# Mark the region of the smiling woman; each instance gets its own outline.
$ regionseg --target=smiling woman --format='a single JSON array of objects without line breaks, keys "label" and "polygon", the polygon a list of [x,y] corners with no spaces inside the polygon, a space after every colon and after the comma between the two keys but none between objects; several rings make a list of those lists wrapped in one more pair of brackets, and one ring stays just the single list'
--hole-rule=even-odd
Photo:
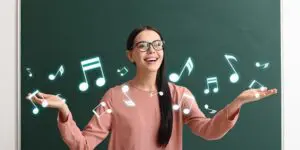
[{"label": "smiling woman", "polygon": [[129,60],[136,65],[136,74],[134,78],[120,85],[117,85],[109,89],[105,94],[100,103],[100,107],[96,107],[95,114],[84,129],[82,130],[77,126],[67,105],[56,96],[49,94],[39,93],[35,96],[31,96],[34,102],[42,105],[46,100],[49,107],[57,108],[59,110],[58,121],[58,126],[63,139],[70,149],[78,150],[85,149],[93,149],[106,138],[109,133],[111,133],[109,145],[109,150],[177,150],[182,150],[182,137],[183,124],[187,124],[194,134],[202,137],[207,140],[216,140],[222,138],[227,132],[233,128],[239,117],[240,110],[243,105],[252,102],[260,100],[266,97],[278,93],[276,89],[269,90],[265,88],[259,89],[252,89],[244,91],[239,95],[229,104],[221,110],[212,118],[207,118],[200,109],[195,98],[188,88],[168,82],[165,75],[165,59],[163,42],[163,38],[158,30],[149,26],[144,26],[133,30],[130,34],[127,41],[127,55]]}]

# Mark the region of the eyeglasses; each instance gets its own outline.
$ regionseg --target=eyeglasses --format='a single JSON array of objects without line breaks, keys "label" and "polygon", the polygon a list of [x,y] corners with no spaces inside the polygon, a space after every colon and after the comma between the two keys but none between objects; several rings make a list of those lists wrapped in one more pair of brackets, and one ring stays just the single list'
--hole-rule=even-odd
[{"label": "eyeglasses", "polygon": [[156,40],[152,42],[141,41],[137,43],[136,43],[134,47],[138,48],[140,50],[138,51],[144,52],[150,49],[150,45],[152,45],[153,49],[157,51],[162,50],[163,50],[163,47],[165,42],[161,40]]}]

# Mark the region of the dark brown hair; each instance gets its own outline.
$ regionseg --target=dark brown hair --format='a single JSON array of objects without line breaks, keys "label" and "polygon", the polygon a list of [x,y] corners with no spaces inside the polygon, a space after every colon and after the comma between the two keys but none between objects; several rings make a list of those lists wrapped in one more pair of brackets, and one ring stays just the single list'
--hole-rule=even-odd
[{"label": "dark brown hair", "polygon": [[[165,76],[165,56],[162,61],[162,63],[158,71],[156,78],[156,86],[159,91],[163,91],[163,95],[159,96],[160,116],[161,117],[160,122],[160,126],[158,130],[157,139],[157,144],[162,147],[166,147],[169,142],[170,138],[172,134],[173,118],[172,104],[170,92],[167,79]],[[155,32],[160,36],[161,40],[163,40],[163,38],[158,30],[152,27],[148,26],[143,26],[133,30],[130,34],[127,40],[127,50],[131,51],[133,49],[133,45],[135,40],[135,37],[141,32],[145,30],[151,30]]]}]

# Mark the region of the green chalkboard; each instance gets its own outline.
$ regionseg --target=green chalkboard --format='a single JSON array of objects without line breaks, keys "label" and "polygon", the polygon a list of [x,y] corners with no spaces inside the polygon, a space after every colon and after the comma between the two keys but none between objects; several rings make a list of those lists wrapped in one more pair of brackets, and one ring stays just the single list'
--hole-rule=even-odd
[{"label": "green chalkboard", "polygon": [[[21,97],[20,101],[21,107],[21,150],[39,150],[68,149],[60,136],[57,126],[57,111],[40,107],[37,116],[32,113],[33,106],[25,97],[27,93],[32,92],[36,89],[46,93],[59,94],[66,99],[69,107],[78,126],[82,129],[92,117],[92,109],[96,106],[103,95],[109,88],[133,78],[135,74],[135,66],[128,61],[126,55],[126,39],[133,28],[145,25],[150,25],[160,30],[166,42],[165,54],[166,58],[167,75],[180,72],[188,59],[191,58],[193,65],[193,69],[189,74],[188,70],[184,70],[180,79],[176,84],[184,86],[191,90],[197,100],[198,105],[207,117],[213,117],[209,110],[204,109],[206,103],[211,109],[220,110],[229,103],[242,91],[248,88],[252,81],[257,81],[265,86],[279,89],[279,94],[268,98],[263,101],[253,103],[242,107],[239,120],[233,129],[222,139],[215,141],[207,141],[192,134],[189,128],[185,126],[183,132],[183,150],[201,149],[210,150],[281,150],[281,88],[280,29],[280,0],[212,0],[208,1],[190,0],[154,0],[150,1],[140,0],[119,1],[83,0],[54,0],[50,1],[36,0],[21,0]],[[101,62],[104,76],[106,80],[105,85],[100,87],[95,84],[95,80],[103,74],[99,71],[87,74],[90,85],[88,89],[84,92],[79,89],[79,84],[85,80],[80,62],[94,57],[99,57]],[[204,92],[209,77],[216,77],[218,81],[219,91],[206,94]],[[96,149],[107,149],[109,136],[102,143],[98,145]],[[233,67],[240,79],[235,83],[229,78],[234,72]],[[117,70],[126,66],[129,72],[121,77]],[[58,71],[61,65],[65,68],[62,77]],[[54,80],[49,80],[49,75],[58,73]],[[255,66],[256,62],[262,63],[260,67]],[[228,62],[225,56],[231,56]]]}]

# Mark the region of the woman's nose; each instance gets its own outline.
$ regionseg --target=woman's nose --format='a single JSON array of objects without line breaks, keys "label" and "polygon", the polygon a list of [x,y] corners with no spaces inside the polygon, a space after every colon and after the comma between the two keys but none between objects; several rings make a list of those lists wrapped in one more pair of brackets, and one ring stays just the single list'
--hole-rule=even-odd
[{"label": "woman's nose", "polygon": [[147,51],[149,53],[154,53],[155,51],[155,50],[152,45],[150,45]]}]

